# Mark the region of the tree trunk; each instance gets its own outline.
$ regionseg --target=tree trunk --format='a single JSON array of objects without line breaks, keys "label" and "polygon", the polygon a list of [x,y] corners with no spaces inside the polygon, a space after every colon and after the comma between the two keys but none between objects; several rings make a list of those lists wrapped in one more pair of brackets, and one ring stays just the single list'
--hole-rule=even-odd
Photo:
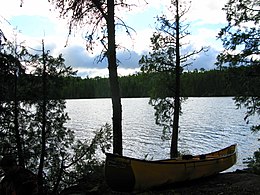
[{"label": "tree trunk", "polygon": [[18,154],[18,161],[20,166],[24,167],[24,156],[23,156],[21,140],[19,129],[19,124],[18,119],[19,115],[18,106],[19,108],[19,103],[17,95],[18,76],[18,70],[16,70],[14,74],[15,80],[14,99],[15,97],[14,104],[14,120],[15,136],[17,148]]},{"label": "tree trunk", "polygon": [[107,0],[108,14],[107,18],[108,38],[108,60],[109,78],[111,93],[112,102],[113,118],[112,117],[113,125],[113,153],[116,154],[122,155],[123,153],[122,142],[122,110],[120,93],[120,89],[118,79],[117,68],[116,55],[115,34],[114,8],[114,0]]},{"label": "tree trunk", "polygon": [[39,194],[43,194],[43,175],[44,161],[46,150],[46,115],[47,95],[46,76],[47,78],[46,69],[46,63],[44,47],[44,43],[42,40],[43,60],[42,87],[42,91],[43,99],[41,112],[42,116],[42,125],[41,149],[41,153],[39,166],[38,173],[38,178]]},{"label": "tree trunk", "polygon": [[178,0],[175,1],[176,5],[176,58],[175,77],[175,83],[176,81],[174,100],[174,114],[173,127],[171,145],[171,150],[170,154],[171,158],[177,157],[178,155],[178,139],[179,123],[180,103],[180,73],[181,75],[180,68],[180,41],[179,43],[180,36],[179,27],[180,29],[179,22],[179,4]]}]

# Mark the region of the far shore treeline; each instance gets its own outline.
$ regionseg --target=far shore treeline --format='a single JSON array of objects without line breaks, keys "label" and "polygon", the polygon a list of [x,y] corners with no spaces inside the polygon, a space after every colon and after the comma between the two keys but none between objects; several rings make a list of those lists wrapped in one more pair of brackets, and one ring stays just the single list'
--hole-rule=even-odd
[{"label": "far shore treeline", "polygon": [[[188,72],[184,72],[181,78],[181,95],[185,97],[207,97],[247,95],[252,95],[259,94],[259,88],[255,88],[254,82],[254,72],[256,71],[249,67],[242,67],[236,68],[227,68],[223,70],[212,70],[206,71],[202,70],[198,71],[198,70]],[[54,78],[50,76],[46,78],[51,81],[48,87],[48,99],[76,99],[99,98],[105,98],[110,97],[109,79],[98,77],[93,78],[69,77],[62,77]],[[138,97],[150,97],[153,84],[155,79],[163,78],[163,73],[154,73],[150,74],[142,73],[138,73],[138,74],[120,77],[119,80],[121,91],[121,97],[127,98]],[[22,100],[41,99],[41,91],[35,86],[40,86],[41,78],[32,75],[24,74],[19,77],[17,83],[18,94],[18,99]],[[11,76],[3,78],[0,78],[0,87],[4,93],[4,100],[13,100],[15,91],[14,88],[15,87],[14,83],[15,79]],[[245,82],[247,87],[254,87],[251,91],[254,94],[244,94],[244,88]]]}]

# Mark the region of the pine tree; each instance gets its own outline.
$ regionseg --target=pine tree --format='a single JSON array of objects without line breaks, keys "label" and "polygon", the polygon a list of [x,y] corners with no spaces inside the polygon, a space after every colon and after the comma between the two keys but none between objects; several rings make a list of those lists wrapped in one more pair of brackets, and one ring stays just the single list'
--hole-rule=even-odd
[{"label": "pine tree", "polygon": [[170,12],[174,14],[173,19],[169,19],[164,15],[157,18],[160,26],[151,38],[152,48],[152,52],[147,56],[143,56],[139,63],[142,65],[142,71],[150,73],[155,73],[153,89],[150,100],[150,104],[154,106],[155,110],[156,123],[163,127],[164,136],[167,132],[171,134],[171,149],[170,154],[171,158],[178,156],[178,145],[179,123],[179,116],[181,112],[181,103],[183,99],[181,96],[181,86],[180,79],[184,67],[191,64],[193,56],[205,50],[205,48],[203,48],[186,53],[182,53],[183,41],[189,34],[186,30],[188,25],[184,23],[184,17],[189,9],[189,3],[184,2],[177,0],[173,0],[171,3]]},{"label": "pine tree", "polygon": [[[222,28],[218,36],[222,41],[224,49],[224,51],[219,54],[217,58],[218,62],[216,64],[220,67],[227,65],[232,68],[244,66],[249,67],[241,74],[235,76],[240,78],[239,79],[244,91],[241,95],[235,97],[235,101],[238,107],[243,107],[243,106],[247,108],[247,113],[244,120],[248,120],[251,116],[256,114],[260,116],[260,64],[259,50],[260,44],[260,0],[229,0],[223,9],[226,13],[226,18],[228,23],[226,27]],[[256,131],[260,130],[260,124],[252,127],[252,131]]]}]

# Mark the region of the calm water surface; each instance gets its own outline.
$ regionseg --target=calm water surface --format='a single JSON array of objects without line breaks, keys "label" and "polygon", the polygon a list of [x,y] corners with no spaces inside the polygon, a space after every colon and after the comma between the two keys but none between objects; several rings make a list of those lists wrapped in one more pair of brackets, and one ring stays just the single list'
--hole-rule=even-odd
[{"label": "calm water surface", "polygon": [[[250,126],[259,122],[256,117],[251,120],[249,124],[245,124],[244,119],[245,109],[237,109],[231,97],[222,97],[220,98],[189,98],[182,106],[183,113],[180,118],[180,122],[179,147],[180,151],[186,154],[198,154],[211,152],[230,145],[234,143],[238,143],[238,160],[237,164],[227,171],[232,171],[246,167],[243,163],[243,159],[250,158],[259,147],[259,141],[260,135],[251,133]],[[122,98],[123,120],[123,141],[124,155],[143,159],[146,155],[148,159],[156,159],[169,158],[170,141],[162,141],[162,128],[155,124],[153,107],[148,104],[149,98]],[[67,100],[67,111],[71,119],[67,124],[68,127],[74,130],[78,139],[91,139],[93,136],[93,132],[106,123],[111,124],[112,112],[111,99],[81,99],[79,100]]]}]

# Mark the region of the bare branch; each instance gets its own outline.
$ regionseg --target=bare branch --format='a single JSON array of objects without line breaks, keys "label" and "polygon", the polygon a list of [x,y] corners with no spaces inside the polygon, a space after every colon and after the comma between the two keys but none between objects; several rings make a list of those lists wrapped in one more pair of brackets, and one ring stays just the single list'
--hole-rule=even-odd
[{"label": "bare branch", "polygon": [[126,24],[121,18],[117,17],[116,18],[121,22],[119,23],[114,24],[117,26],[123,26],[125,28],[127,35],[131,37],[131,34],[129,30],[130,30],[136,33],[135,29],[134,29],[131,27],[127,25]]}]

